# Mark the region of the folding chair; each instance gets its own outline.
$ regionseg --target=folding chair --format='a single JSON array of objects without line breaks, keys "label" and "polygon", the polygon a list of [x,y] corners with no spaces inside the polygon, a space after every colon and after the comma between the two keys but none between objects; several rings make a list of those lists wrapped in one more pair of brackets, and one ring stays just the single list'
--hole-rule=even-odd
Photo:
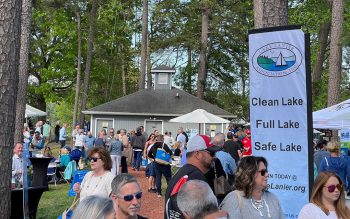
[{"label": "folding chair", "polygon": [[50,177],[51,177],[51,181],[50,182],[54,181],[56,187],[57,180],[56,171],[57,166],[55,165],[58,165],[54,162],[50,162],[48,166],[47,176]]},{"label": "folding chair", "polygon": [[69,162],[67,166],[63,172],[60,172],[62,179],[66,181],[67,184],[69,184],[69,182],[72,178],[73,175],[74,177],[74,173],[76,170],[76,162],[73,160]]}]

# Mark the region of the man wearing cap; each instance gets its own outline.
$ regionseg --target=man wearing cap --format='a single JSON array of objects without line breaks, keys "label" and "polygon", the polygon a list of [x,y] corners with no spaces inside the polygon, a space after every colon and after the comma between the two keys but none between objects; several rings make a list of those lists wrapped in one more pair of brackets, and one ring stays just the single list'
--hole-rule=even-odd
[{"label": "man wearing cap", "polygon": [[243,157],[251,156],[252,154],[251,137],[251,133],[249,129],[246,129],[245,132],[246,136],[242,139],[242,143],[244,148],[243,153]]},{"label": "man wearing cap", "polygon": [[169,219],[184,218],[176,203],[176,197],[177,193],[181,187],[186,181],[195,179],[200,180],[207,182],[205,175],[210,169],[214,154],[222,148],[212,145],[208,136],[202,135],[196,135],[190,139],[187,145],[187,151],[186,155],[187,163],[179,169],[177,173],[173,177],[170,181],[167,188],[165,199],[166,205],[164,218]]}]

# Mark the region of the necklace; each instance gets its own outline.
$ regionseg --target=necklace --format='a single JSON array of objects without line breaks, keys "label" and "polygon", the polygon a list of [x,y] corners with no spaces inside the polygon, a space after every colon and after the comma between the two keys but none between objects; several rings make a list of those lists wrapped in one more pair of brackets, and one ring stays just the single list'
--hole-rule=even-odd
[{"label": "necklace", "polygon": [[265,216],[263,215],[262,210],[264,209],[264,205],[263,205],[264,203],[267,209],[267,215],[270,219],[271,217],[270,213],[269,208],[265,200],[264,199],[258,200],[253,200],[253,198],[251,198],[251,203],[254,209],[258,211],[259,211],[260,216],[263,217]]},{"label": "necklace", "polygon": [[[86,189],[90,194],[94,194],[94,192],[100,184],[104,176],[104,174],[101,176],[95,177],[93,173],[89,178],[86,184]],[[95,180],[98,179],[97,181]]]}]

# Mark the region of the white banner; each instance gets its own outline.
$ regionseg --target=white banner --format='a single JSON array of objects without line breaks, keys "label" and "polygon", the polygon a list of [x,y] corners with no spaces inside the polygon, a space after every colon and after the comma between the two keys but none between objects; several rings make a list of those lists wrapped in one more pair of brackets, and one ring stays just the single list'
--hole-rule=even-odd
[{"label": "white banner", "polygon": [[269,191],[273,192],[279,199],[286,217],[287,218],[296,218],[303,205],[308,203],[309,189],[308,162],[308,147],[307,102],[305,51],[305,37],[303,32],[299,29],[268,32],[250,33],[249,38],[249,59],[250,81],[250,121],[252,137],[253,156],[265,156],[268,161],[269,180],[268,178]]}]

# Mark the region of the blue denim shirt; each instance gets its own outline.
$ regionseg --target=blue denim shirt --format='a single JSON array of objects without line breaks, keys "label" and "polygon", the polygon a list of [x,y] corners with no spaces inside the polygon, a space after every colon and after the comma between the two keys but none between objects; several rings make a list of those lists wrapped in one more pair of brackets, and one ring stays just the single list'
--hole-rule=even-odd
[{"label": "blue denim shirt", "polygon": [[222,151],[219,151],[215,153],[215,155],[220,161],[226,174],[234,175],[235,172],[237,167],[235,161],[231,156],[231,155],[226,152]]}]

